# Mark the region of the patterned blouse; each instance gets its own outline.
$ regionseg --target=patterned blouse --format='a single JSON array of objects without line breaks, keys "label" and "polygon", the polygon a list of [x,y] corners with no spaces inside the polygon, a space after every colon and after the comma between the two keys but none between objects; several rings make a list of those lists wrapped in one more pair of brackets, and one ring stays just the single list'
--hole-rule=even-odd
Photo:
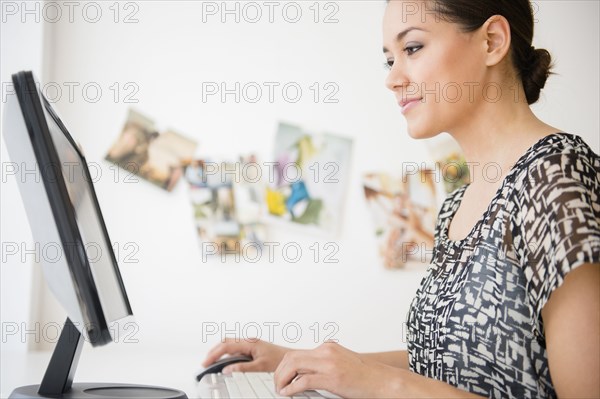
[{"label": "patterned blouse", "polygon": [[564,133],[556,133],[543,138],[530,148],[510,170],[482,217],[463,240],[453,241],[447,236],[450,223],[461,202],[466,186],[457,189],[445,200],[438,217],[432,261],[411,305],[407,318],[409,367],[412,371],[447,383],[472,393],[495,398],[505,397],[528,398],[556,397],[548,366],[544,328],[541,312],[552,291],[561,285],[568,272],[585,263],[600,263],[600,159],[580,137]]}]

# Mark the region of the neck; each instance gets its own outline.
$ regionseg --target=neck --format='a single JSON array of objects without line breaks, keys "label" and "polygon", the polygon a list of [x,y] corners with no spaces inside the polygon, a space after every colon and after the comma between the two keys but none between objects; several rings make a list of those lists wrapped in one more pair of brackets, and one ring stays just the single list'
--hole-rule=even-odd
[{"label": "neck", "polygon": [[[542,122],[534,115],[526,101],[524,91],[518,93],[522,101],[515,101],[515,92],[510,90],[510,86],[505,86],[502,91],[508,95],[503,95],[498,102],[482,101],[476,106],[473,113],[458,126],[449,132],[460,145],[468,162],[480,171],[485,165],[494,164],[497,173],[499,167],[502,176],[506,175],[514,163],[536,142],[546,135],[560,131]],[[472,176],[472,182],[477,183],[476,176]]]}]

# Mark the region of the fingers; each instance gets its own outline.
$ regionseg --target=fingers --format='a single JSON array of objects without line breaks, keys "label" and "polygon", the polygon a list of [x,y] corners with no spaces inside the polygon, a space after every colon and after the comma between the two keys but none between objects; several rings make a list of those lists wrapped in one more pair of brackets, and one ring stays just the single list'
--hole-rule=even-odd
[{"label": "fingers", "polygon": [[223,373],[242,372],[261,372],[266,371],[265,363],[260,360],[252,360],[254,361],[236,363],[228,366],[223,369]]},{"label": "fingers", "polygon": [[293,380],[290,384],[278,391],[279,394],[283,396],[292,396],[307,390],[318,389],[323,386],[322,376],[318,374],[302,374]]},{"label": "fingers", "polygon": [[286,353],[283,359],[277,368],[274,375],[275,388],[280,395],[287,396],[291,396],[309,389],[325,389],[335,393],[335,389],[339,387],[339,367],[344,361],[343,355],[347,354],[348,351],[342,348],[333,340],[329,340],[317,348],[312,350],[293,351]]},{"label": "fingers", "polygon": [[217,345],[210,350],[202,364],[204,368],[208,366],[216,361],[226,354],[230,355],[237,354],[251,355],[252,343],[245,340],[235,339],[226,339],[225,341]]},{"label": "fingers", "polygon": [[[291,385],[292,381],[296,382],[317,371],[315,366],[320,364],[313,351],[293,351],[287,353],[275,371],[274,379],[276,391],[279,391],[285,387]],[[302,384],[293,386],[296,386],[304,385],[307,381],[306,379]]]}]

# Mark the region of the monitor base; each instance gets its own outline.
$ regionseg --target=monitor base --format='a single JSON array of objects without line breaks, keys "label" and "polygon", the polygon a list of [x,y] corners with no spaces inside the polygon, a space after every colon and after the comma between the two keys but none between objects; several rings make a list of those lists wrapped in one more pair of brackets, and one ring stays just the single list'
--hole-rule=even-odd
[{"label": "monitor base", "polygon": [[168,388],[152,386],[123,384],[97,383],[74,383],[69,391],[59,396],[47,396],[38,393],[40,385],[35,385],[23,386],[15,389],[8,398],[13,399],[48,398],[59,399],[81,399],[134,398],[157,399],[188,399],[187,395],[183,392],[178,390]]}]

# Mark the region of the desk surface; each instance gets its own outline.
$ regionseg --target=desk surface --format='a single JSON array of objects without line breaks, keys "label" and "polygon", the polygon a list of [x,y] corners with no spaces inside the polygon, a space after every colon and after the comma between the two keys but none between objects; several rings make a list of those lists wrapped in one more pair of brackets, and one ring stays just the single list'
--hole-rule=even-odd
[{"label": "desk surface", "polygon": [[[143,348],[137,345],[118,344],[99,348],[84,347],[75,375],[74,382],[90,382],[125,383],[162,386],[182,390],[191,398],[197,398],[198,394],[195,379],[195,373],[201,369],[201,363],[203,356],[179,349],[171,351],[148,348]],[[25,353],[1,351],[1,359],[0,398],[7,398],[14,388],[25,385],[40,384],[52,352],[29,352]]]}]

